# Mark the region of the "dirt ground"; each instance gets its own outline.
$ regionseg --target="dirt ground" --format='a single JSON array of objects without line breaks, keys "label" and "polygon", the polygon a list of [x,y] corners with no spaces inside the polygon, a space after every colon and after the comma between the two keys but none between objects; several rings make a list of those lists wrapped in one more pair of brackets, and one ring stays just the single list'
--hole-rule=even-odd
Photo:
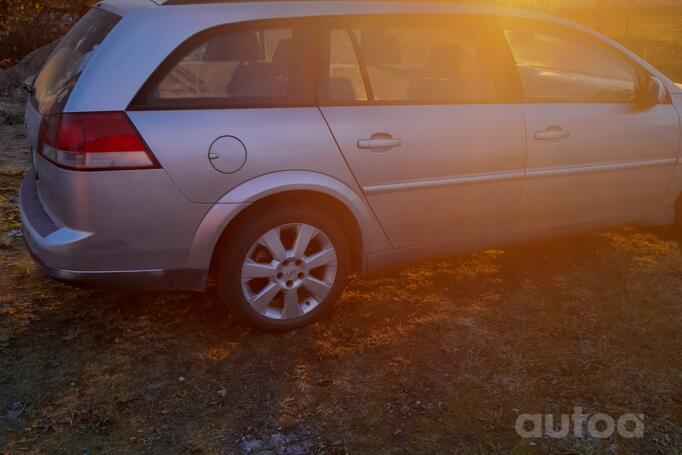
[{"label": "dirt ground", "polygon": [[[625,227],[592,234],[461,255],[369,280],[353,278],[332,316],[322,322],[294,333],[271,335],[256,333],[231,317],[212,291],[205,294],[161,293],[138,294],[74,289],[42,277],[23,249],[16,202],[25,161],[25,144],[15,117],[0,116],[0,377],[0,453],[255,453],[463,453],[682,454],[682,229]],[[645,431],[642,439],[608,438],[520,439],[513,428],[520,413],[570,414],[577,405],[587,414],[602,412],[617,417],[628,412],[644,414]]]}]

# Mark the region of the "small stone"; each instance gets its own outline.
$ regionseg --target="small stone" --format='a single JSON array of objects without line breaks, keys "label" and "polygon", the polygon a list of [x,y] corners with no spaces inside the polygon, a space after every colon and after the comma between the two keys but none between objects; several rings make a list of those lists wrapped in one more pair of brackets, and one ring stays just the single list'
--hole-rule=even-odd
[{"label": "small stone", "polygon": [[295,443],[288,446],[286,452],[287,454],[296,455],[304,455],[308,452],[307,451],[306,447],[301,444]]},{"label": "small stone", "polygon": [[240,445],[242,449],[245,453],[250,453],[254,451],[259,450],[263,445],[263,441],[257,439],[253,439],[251,440],[247,440],[243,441]]},{"label": "small stone", "polygon": [[183,376],[180,376],[178,379],[179,382],[184,383],[186,380],[187,379]]},{"label": "small stone", "polygon": [[22,237],[22,231],[20,230],[12,230],[8,232],[3,236],[2,237],[2,243],[7,244],[7,245],[11,244],[14,239]]},{"label": "small stone", "polygon": [[27,403],[23,401],[19,401],[14,403],[8,411],[7,416],[8,420],[13,421],[17,420],[23,413],[27,407]]}]

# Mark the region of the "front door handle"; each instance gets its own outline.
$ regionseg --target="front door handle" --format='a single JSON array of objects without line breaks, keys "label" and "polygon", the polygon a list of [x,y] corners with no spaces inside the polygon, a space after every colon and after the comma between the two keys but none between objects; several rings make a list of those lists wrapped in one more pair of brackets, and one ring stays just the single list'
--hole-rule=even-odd
[{"label": "front door handle", "polygon": [[535,140],[541,141],[556,142],[570,137],[570,132],[564,130],[559,127],[550,126],[543,131],[535,133]]},{"label": "front door handle", "polygon": [[368,139],[361,139],[357,141],[357,147],[360,149],[369,149],[373,151],[380,152],[387,151],[391,149],[402,145],[402,140],[394,138],[389,134],[383,133],[375,133]]}]

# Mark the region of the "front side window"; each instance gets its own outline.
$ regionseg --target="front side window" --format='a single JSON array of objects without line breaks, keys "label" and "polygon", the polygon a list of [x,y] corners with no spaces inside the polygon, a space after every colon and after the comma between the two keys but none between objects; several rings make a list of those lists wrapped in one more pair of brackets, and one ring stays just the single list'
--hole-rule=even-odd
[{"label": "front side window", "polygon": [[147,90],[143,102],[150,105],[216,106],[227,107],[231,105],[314,104],[314,85],[310,79],[314,71],[314,59],[310,50],[310,31],[294,26],[273,26],[248,28],[236,28],[210,33],[202,39],[194,40],[175,56],[173,62]]},{"label": "front side window", "polygon": [[517,26],[505,27],[505,35],[510,47],[522,85],[525,97],[528,101],[565,102],[634,102],[636,93],[637,82],[637,71],[635,67],[612,50],[592,39],[562,28],[535,27],[531,25],[521,24]]}]

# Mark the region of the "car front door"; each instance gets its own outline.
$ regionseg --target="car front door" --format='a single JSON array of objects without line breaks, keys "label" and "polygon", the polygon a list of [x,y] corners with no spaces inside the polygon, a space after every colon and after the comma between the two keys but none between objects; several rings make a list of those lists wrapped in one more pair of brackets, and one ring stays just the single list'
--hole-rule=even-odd
[{"label": "car front door", "polygon": [[567,27],[532,21],[510,20],[502,24],[515,64],[515,71],[520,83],[520,107],[526,120],[528,156],[527,181],[512,230],[531,231],[582,225],[606,225],[623,222],[647,221],[653,218],[663,199],[677,160],[680,133],[678,113],[668,100],[644,105],[639,98],[639,88],[651,78],[642,68],[606,42]]},{"label": "car front door", "polygon": [[344,156],[374,211],[395,247],[445,244],[498,235],[509,229],[522,190],[525,164],[525,133],[522,115],[515,104],[503,102],[494,77],[496,63],[492,52],[485,47],[488,41],[487,29],[474,17],[413,17],[408,18],[390,17],[340,20],[326,25],[326,48],[321,89],[321,109]]}]

